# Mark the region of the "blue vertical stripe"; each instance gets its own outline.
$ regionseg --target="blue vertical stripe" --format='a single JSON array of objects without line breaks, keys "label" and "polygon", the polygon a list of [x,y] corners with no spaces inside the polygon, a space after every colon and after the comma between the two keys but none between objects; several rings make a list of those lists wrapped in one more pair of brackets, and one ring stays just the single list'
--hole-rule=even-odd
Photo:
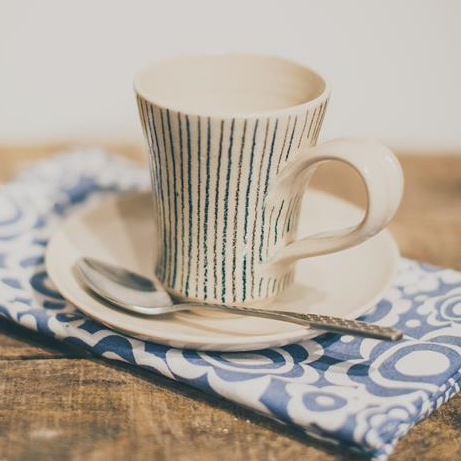
[{"label": "blue vertical stripe", "polygon": [[276,245],[278,240],[279,221],[279,220],[285,204],[285,200],[282,200],[281,206],[278,213],[275,223],[275,228],[274,230],[275,234],[274,241],[274,245]]},{"label": "blue vertical stripe", "polygon": [[183,146],[183,137],[181,116],[179,112],[177,115],[178,121],[179,150],[180,156],[180,180],[181,188],[180,186],[181,198],[181,256],[180,287],[183,288],[184,286],[185,260],[185,246],[186,242],[185,233],[185,189],[184,168],[186,164],[184,157]]},{"label": "blue vertical stripe", "polygon": [[[139,100],[140,102],[142,113],[142,118],[148,143],[150,149],[148,154],[150,171],[150,176],[152,187],[154,191],[156,200],[157,233],[161,234],[163,229],[163,221],[160,219],[163,206],[160,195],[159,174],[159,167],[157,161],[157,157],[158,153],[155,153],[153,136],[151,123],[148,116],[148,105],[143,100]],[[157,238],[158,244],[158,255],[161,250],[161,241]]]},{"label": "blue vertical stripe", "polygon": [[295,117],[293,128],[292,130],[288,148],[285,157],[285,161],[287,161],[289,156],[291,152],[293,140],[297,124],[298,119],[299,118]]},{"label": "blue vertical stripe", "polygon": [[192,161],[190,123],[188,115],[185,116],[186,122],[187,152],[187,173],[188,207],[189,214],[188,217],[188,256],[187,260],[188,260],[186,276],[185,291],[185,295],[188,296],[189,295],[192,255],[192,229],[193,225],[192,208],[192,180],[191,176],[192,168]]},{"label": "blue vertical stripe", "polygon": [[[313,114],[310,122],[308,131],[307,136],[307,138],[310,142],[311,137],[310,137],[314,119],[316,118],[316,115],[318,107],[316,107]],[[309,145],[312,145],[311,141],[310,143],[309,141]]]},{"label": "blue vertical stripe", "polygon": [[200,117],[197,117],[197,151],[196,158],[198,163],[197,170],[197,210],[196,214],[197,220],[196,236],[197,234],[196,247],[197,250],[196,255],[195,291],[195,296],[198,297],[199,295],[198,291],[200,287],[199,280],[199,274],[202,267],[200,247],[201,239],[201,219],[202,215],[201,208],[201,200],[202,196],[201,189],[201,165],[202,161],[201,150],[201,121]]},{"label": "blue vertical stripe", "polygon": [[207,243],[208,239],[208,230],[209,208],[210,184],[210,173],[211,151],[211,134],[210,119],[208,116],[207,123],[207,139],[206,172],[205,197],[204,227],[203,241],[204,263],[204,298],[206,299],[208,296],[208,247]]},{"label": "blue vertical stripe", "polygon": [[166,222],[165,221],[166,209],[167,200],[165,200],[164,188],[164,182],[163,177],[164,169],[161,164],[160,152],[159,137],[154,114],[154,110],[152,106],[149,106],[152,123],[152,127],[154,131],[154,136],[156,147],[157,153],[156,158],[158,167],[159,177],[159,185],[161,193],[162,213],[163,222],[161,227],[162,231],[163,241],[163,248],[161,254],[161,269],[159,272],[159,276],[163,282],[166,278],[166,269],[167,247]]},{"label": "blue vertical stripe", "polygon": [[300,200],[299,196],[296,196],[294,199],[292,207],[289,215],[287,228],[287,232],[289,232],[293,231],[294,227],[294,219],[296,214],[296,210],[299,199]]},{"label": "blue vertical stripe", "polygon": [[171,250],[173,245],[172,238],[172,191],[170,185],[170,165],[168,157],[166,142],[166,134],[164,118],[164,111],[162,110],[160,111],[161,119],[161,125],[163,145],[164,162],[164,167],[166,174],[167,193],[168,215],[168,238],[166,250],[167,260],[166,266],[169,272],[166,275],[166,280],[169,284],[171,280],[172,268],[172,252]]},{"label": "blue vertical stripe", "polygon": [[307,126],[307,123],[309,115],[309,111],[307,109],[304,122],[302,130],[300,134],[300,135],[298,143],[298,150],[301,146],[302,142],[304,138],[305,131]]},{"label": "blue vertical stripe", "polygon": [[162,245],[160,237],[162,232],[162,226],[163,224],[160,218],[160,209],[162,206],[159,195],[158,172],[158,168],[156,162],[154,148],[154,144],[152,136],[152,129],[146,117],[147,105],[138,95],[137,99],[138,107],[142,123],[143,129],[149,149],[148,154],[151,184],[153,189],[156,202],[156,230],[158,234],[156,241],[157,258],[162,250],[161,245]]},{"label": "blue vertical stripe", "polygon": [[272,278],[269,278],[267,281],[266,285],[265,296],[265,297],[269,297],[270,295],[270,285],[272,282]]},{"label": "blue vertical stripe", "polygon": [[228,228],[228,213],[230,181],[231,174],[232,168],[232,159],[233,137],[234,133],[235,119],[232,119],[230,133],[229,137],[228,158],[228,165],[226,177],[226,181],[224,203],[224,208],[223,239],[221,253],[222,259],[222,263],[221,268],[222,278],[221,299],[224,304],[226,297],[226,252],[227,248]]},{"label": "blue vertical stripe", "polygon": [[315,145],[316,143],[316,135],[318,130],[319,124],[320,119],[321,119],[323,108],[323,103],[321,103],[319,107],[319,110],[317,114],[317,118],[314,124],[314,127],[312,131],[312,145]]},{"label": "blue vertical stripe", "polygon": [[276,171],[278,172],[280,168],[281,160],[283,156],[283,152],[285,151],[286,141],[287,143],[288,134],[290,126],[291,118],[291,114],[288,118],[286,129],[283,142],[281,152],[280,150],[280,155],[277,162],[277,167]]},{"label": "blue vertical stripe", "polygon": [[[284,155],[286,143],[290,127],[291,116],[289,116],[287,126],[281,151],[279,153],[279,157],[277,163],[277,168],[276,173],[278,173],[280,166],[281,160]],[[273,219],[274,206],[271,211],[270,220],[268,228],[268,234],[266,244],[266,258],[270,256],[269,251],[270,253],[271,241],[271,235],[273,224],[272,217]],[[296,128],[296,117],[293,123],[292,137],[293,137],[295,126]],[[290,144],[291,146],[291,141]]]},{"label": "blue vertical stripe", "polygon": [[170,153],[172,166],[173,178],[173,192],[169,199],[173,199],[174,211],[174,221],[170,230],[170,235],[175,234],[172,237],[174,244],[172,250],[172,272],[170,281],[170,285],[174,288],[176,284],[177,266],[178,234],[178,211],[177,196],[179,193],[177,182],[176,173],[176,154],[174,148],[173,138],[171,124],[170,113],[168,109],[166,110],[167,118],[168,134],[170,142]]},{"label": "blue vertical stripe", "polygon": [[[259,119],[256,119],[255,125],[253,131],[250,159],[249,171],[247,181],[247,186],[245,194],[245,205],[244,228],[244,232],[243,241],[244,239],[245,252],[243,261],[242,276],[242,288],[243,286],[242,300],[245,301],[246,299],[247,277],[247,260],[248,256],[247,245],[248,228],[249,208],[250,197],[252,181],[253,177],[254,165],[254,157],[256,142],[256,138],[258,129]],[[257,208],[255,211],[255,219],[257,215]],[[252,242],[252,246],[254,247],[254,242]]]},{"label": "blue vertical stripe", "polygon": [[[264,186],[263,197],[263,203],[265,202],[267,193],[270,175],[273,154],[274,152],[274,147],[277,134],[278,120],[277,118],[276,120],[272,140],[269,154],[268,163],[266,170],[266,174]],[[260,242],[259,253],[259,260],[261,263],[263,259],[262,256],[263,244],[264,240],[265,228],[265,222],[266,208],[264,204],[264,208],[262,214],[261,238]]]},{"label": "blue vertical stripe", "polygon": [[223,145],[224,121],[221,119],[220,128],[219,145],[218,158],[216,180],[215,190],[215,194],[214,201],[215,199],[214,214],[214,227],[213,250],[213,270],[214,292],[214,299],[218,299],[217,288],[218,277],[217,274],[217,251],[218,229],[219,225],[218,218],[218,213],[220,201],[219,199],[220,195],[221,171]]},{"label": "blue vertical stripe", "polygon": [[[254,271],[255,263],[255,257],[256,253],[255,249],[256,241],[255,243],[258,214],[260,210],[260,193],[262,176],[265,156],[267,151],[266,149],[267,145],[268,135],[269,131],[270,119],[266,119],[266,123],[264,139],[264,143],[262,149],[257,182],[256,187],[256,198],[255,213],[253,223],[251,243],[251,271]],[[255,281],[253,276],[252,280],[251,291],[251,296],[254,297]]]},{"label": "blue vertical stripe", "polygon": [[266,247],[266,258],[267,258],[271,244],[271,235],[273,227],[273,216],[275,209],[275,207],[272,207],[271,210],[269,219],[268,232],[266,242],[265,241]]},{"label": "blue vertical stripe", "polygon": [[291,231],[296,231],[297,227],[297,222],[299,214],[300,203],[303,196],[304,195],[297,195],[295,199],[295,201],[292,212],[291,220],[290,225],[291,223]]},{"label": "blue vertical stripe", "polygon": [[148,122],[146,120],[146,115],[145,113],[146,109],[144,106],[144,101],[137,97],[137,101],[139,114],[141,119],[143,130],[147,143],[149,150],[148,154],[149,170],[151,182],[152,187],[156,193],[157,198],[158,187],[157,183],[154,178],[156,173],[153,157],[153,144],[151,132]]},{"label": "blue vertical stripe", "polygon": [[235,204],[234,221],[232,243],[232,293],[233,301],[236,301],[236,279],[235,275],[236,271],[236,252],[238,244],[237,243],[237,238],[239,223],[239,216],[240,190],[242,172],[242,168],[245,146],[245,142],[247,127],[247,120],[245,120],[244,123],[240,149],[240,153],[238,162],[237,179],[235,198]]},{"label": "blue vertical stripe", "polygon": [[288,204],[287,211],[285,215],[283,226],[283,232],[284,234],[288,232],[288,225],[287,227],[289,216],[290,216],[291,208],[293,203],[294,197],[292,196]]},{"label": "blue vertical stripe", "polygon": [[324,103],[323,108],[321,116],[319,120],[318,126],[314,136],[314,144],[318,143],[317,142],[320,130],[323,123],[324,118],[326,110],[328,103],[328,99],[324,101]]}]

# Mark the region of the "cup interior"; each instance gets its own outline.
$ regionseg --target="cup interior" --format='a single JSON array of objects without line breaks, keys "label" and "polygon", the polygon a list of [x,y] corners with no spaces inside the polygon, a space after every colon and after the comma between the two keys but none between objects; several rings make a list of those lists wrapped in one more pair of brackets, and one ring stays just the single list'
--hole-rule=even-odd
[{"label": "cup interior", "polygon": [[280,110],[307,103],[321,96],[326,90],[326,84],[323,78],[313,71],[296,63],[282,58],[256,55],[225,54],[208,56],[188,56],[166,59],[152,63],[140,71],[135,78],[135,90],[145,99],[157,105],[181,112],[202,115],[229,116],[257,114],[263,112]]}]

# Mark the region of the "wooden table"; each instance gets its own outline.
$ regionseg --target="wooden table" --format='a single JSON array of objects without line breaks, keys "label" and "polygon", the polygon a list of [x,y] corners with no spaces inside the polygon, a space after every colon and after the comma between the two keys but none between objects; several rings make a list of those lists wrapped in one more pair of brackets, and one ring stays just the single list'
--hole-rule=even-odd
[{"label": "wooden table", "polygon": [[[211,461],[222,459],[241,461],[295,460],[324,461],[353,459],[343,453],[305,438],[300,433],[267,420],[232,404],[157,376],[153,376],[128,366],[89,357],[85,353],[27,331],[4,320],[0,320],[0,461],[120,460]],[[402,155],[401,160],[405,171],[406,189],[404,201],[391,229],[399,244],[403,255],[461,270],[461,157],[433,156],[418,157]],[[396,461],[461,460],[461,395],[457,395],[428,419],[415,427],[399,444],[390,459]],[[315,180],[316,186],[339,194],[358,203],[363,203],[361,185],[355,173],[336,166],[324,166]],[[25,148],[0,146],[0,180],[5,180],[31,160],[59,150],[62,146],[36,146]],[[139,149],[121,145],[120,150],[138,159],[142,158]]]}]

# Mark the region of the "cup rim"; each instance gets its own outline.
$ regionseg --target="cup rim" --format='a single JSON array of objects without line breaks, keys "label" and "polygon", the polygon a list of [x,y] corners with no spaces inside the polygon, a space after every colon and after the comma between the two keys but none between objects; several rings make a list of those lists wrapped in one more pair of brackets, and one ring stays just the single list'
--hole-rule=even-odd
[{"label": "cup rim", "polygon": [[[320,73],[311,67],[292,59],[276,55],[260,53],[244,53],[225,52],[221,53],[204,54],[194,53],[187,53],[153,60],[141,67],[135,74],[133,80],[133,87],[136,94],[143,99],[159,108],[193,116],[226,119],[245,119],[263,117],[269,118],[291,113],[295,111],[307,110],[317,105],[322,101],[328,98],[331,92],[331,86],[328,80]],[[212,111],[207,112],[184,110],[179,105],[167,104],[153,98],[149,97],[142,87],[141,83],[141,79],[144,74],[154,66],[167,61],[185,58],[222,57],[226,56],[239,57],[260,57],[284,61],[288,64],[299,66],[318,77],[324,83],[324,89],[319,95],[302,103],[282,108],[257,111],[250,111],[243,113],[237,112],[230,112]]]}]

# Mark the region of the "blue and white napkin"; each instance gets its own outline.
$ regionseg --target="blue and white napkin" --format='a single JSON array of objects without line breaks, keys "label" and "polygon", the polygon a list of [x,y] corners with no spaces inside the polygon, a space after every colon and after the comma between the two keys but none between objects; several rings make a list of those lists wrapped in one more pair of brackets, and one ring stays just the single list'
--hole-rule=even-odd
[{"label": "blue and white napkin", "polygon": [[401,261],[398,278],[383,300],[362,319],[403,329],[407,339],[394,343],[329,334],[300,344],[248,353],[210,353],[176,349],[131,338],[113,331],[87,318],[59,295],[47,275],[44,264],[44,255],[48,239],[63,219],[89,200],[129,190],[149,187],[148,173],[127,161],[96,151],[68,153],[36,164],[0,190],[0,315],[39,332],[83,347],[96,355],[128,362],[238,403],[277,420],[299,427],[309,435],[364,453],[373,459],[386,459],[396,442],[416,423],[426,417],[459,390],[461,363],[461,273],[406,260]]}]

